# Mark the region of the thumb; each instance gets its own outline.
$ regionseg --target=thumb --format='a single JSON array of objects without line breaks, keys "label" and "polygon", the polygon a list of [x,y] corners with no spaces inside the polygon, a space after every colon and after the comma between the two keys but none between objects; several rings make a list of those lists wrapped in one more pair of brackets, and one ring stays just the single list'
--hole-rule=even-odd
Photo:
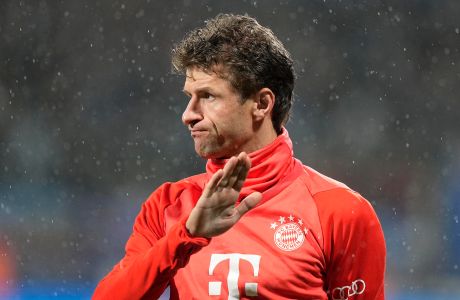
[{"label": "thumb", "polygon": [[242,200],[240,204],[235,208],[237,211],[238,218],[240,218],[247,212],[256,206],[262,199],[262,194],[259,192],[253,192]]}]

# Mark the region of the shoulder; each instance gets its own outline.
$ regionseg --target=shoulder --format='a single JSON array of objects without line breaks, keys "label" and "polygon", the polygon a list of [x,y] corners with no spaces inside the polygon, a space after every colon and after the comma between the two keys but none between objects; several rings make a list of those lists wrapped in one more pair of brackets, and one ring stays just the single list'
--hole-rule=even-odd
[{"label": "shoulder", "polygon": [[162,202],[166,206],[170,205],[171,203],[176,201],[184,192],[189,193],[201,193],[205,184],[206,180],[206,173],[200,174],[185,178],[175,182],[166,182],[162,184],[151,194],[147,200],[147,202],[155,201],[156,202]]},{"label": "shoulder", "polygon": [[331,222],[336,224],[343,223],[349,224],[358,222],[361,224],[376,219],[376,215],[373,208],[368,200],[367,200],[358,193],[350,189],[344,188],[336,188],[329,190],[320,192],[314,195],[313,198],[317,206],[320,219],[324,222]]},{"label": "shoulder", "polygon": [[350,272],[358,272],[356,276],[360,277],[359,273],[364,269],[356,267],[358,260],[364,262],[368,259],[372,262],[373,266],[372,272],[378,272],[384,268],[385,244],[382,227],[372,205],[360,194],[342,183],[323,175],[312,169],[306,168],[304,177],[316,207],[321,231],[320,237],[329,275],[336,279],[342,276],[349,276]]},{"label": "shoulder", "polygon": [[307,166],[302,166],[304,167],[305,177],[304,175],[305,180],[304,180],[310,192],[313,196],[321,192],[322,192],[339,188],[348,189],[348,187],[343,183],[329,177],[317,171],[312,168]]},{"label": "shoulder", "polygon": [[305,182],[317,207],[319,216],[322,222],[328,221],[343,221],[348,222],[354,220],[363,220],[363,218],[375,218],[376,216],[371,204],[361,195],[357,192],[351,189],[343,183],[326,176],[309,167],[304,167],[306,175],[305,178]]},{"label": "shoulder", "polygon": [[[205,174],[201,174],[183,179],[176,182],[166,182],[161,185],[154,191],[150,195],[142,205],[141,210],[136,219],[134,227],[135,231],[140,232],[144,232],[144,236],[148,236],[150,232],[157,232],[157,238],[164,235],[166,220],[169,216],[168,211],[179,216],[183,211],[183,207],[187,208],[191,206],[194,200],[198,198],[202,190],[202,184],[206,179]],[[189,202],[181,202],[180,199],[187,199]],[[146,227],[148,229],[146,234],[145,231]]]}]

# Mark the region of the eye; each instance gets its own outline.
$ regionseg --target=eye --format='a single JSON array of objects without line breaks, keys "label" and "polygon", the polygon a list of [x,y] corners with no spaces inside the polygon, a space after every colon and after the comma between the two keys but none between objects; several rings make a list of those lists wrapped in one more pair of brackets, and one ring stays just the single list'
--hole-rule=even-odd
[{"label": "eye", "polygon": [[206,92],[202,94],[201,98],[205,100],[213,100],[215,98],[214,95],[213,95],[209,93]]}]

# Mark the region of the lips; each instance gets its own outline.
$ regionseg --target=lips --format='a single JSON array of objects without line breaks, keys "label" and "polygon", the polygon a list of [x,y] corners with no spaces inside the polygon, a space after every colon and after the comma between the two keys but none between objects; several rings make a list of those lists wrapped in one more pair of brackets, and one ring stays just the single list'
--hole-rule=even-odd
[{"label": "lips", "polygon": [[195,129],[191,130],[191,136],[193,137],[197,137],[201,136],[205,134],[207,134],[207,130],[200,130]]}]

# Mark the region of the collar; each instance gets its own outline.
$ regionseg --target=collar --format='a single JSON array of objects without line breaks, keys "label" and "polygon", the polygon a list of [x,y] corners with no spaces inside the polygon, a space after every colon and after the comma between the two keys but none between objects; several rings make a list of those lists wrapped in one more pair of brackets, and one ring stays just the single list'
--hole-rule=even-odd
[{"label": "collar", "polygon": [[[270,144],[260,149],[248,154],[251,161],[251,167],[240,194],[240,200],[255,191],[262,193],[265,199],[265,194],[269,191],[274,192],[273,188],[289,173],[299,164],[293,156],[293,151],[292,142],[286,129],[284,127],[282,133]],[[208,159],[206,167],[206,171],[208,180],[218,170],[223,168],[227,160],[214,160]]]}]

